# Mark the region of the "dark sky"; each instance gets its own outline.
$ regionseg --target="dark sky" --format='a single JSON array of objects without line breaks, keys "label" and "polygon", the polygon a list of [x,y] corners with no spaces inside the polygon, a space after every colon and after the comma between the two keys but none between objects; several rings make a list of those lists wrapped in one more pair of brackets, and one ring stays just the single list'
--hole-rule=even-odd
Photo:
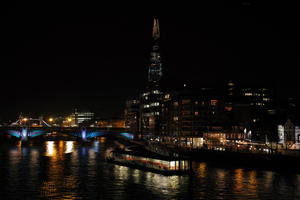
[{"label": "dark sky", "polygon": [[270,3],[255,1],[212,1],[197,4],[171,3],[163,5],[152,1],[148,4],[120,4],[108,5],[83,1],[79,2],[71,1],[43,1],[31,3],[23,1],[1,6],[0,21],[1,38],[0,42],[1,92],[0,116],[4,118],[15,117],[20,113],[45,114],[71,112],[74,107],[96,111],[102,117],[117,116],[122,113],[125,99],[137,96],[145,84],[147,73],[147,66],[151,44],[151,36],[153,17],[157,16],[160,20],[161,38],[164,78],[170,84],[181,82],[192,82],[200,86],[213,84],[231,79],[236,79],[246,83],[270,83],[278,87],[280,95],[295,95],[299,90],[298,78],[299,74],[296,70],[299,66],[299,13],[296,5],[285,3]]}]

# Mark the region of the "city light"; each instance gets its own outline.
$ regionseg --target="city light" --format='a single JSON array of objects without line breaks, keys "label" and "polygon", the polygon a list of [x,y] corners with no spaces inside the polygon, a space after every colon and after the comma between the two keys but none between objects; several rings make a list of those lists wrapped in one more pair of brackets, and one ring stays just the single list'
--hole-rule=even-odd
[{"label": "city light", "polygon": [[55,120],[53,118],[48,118],[50,119],[47,121],[52,122]]}]

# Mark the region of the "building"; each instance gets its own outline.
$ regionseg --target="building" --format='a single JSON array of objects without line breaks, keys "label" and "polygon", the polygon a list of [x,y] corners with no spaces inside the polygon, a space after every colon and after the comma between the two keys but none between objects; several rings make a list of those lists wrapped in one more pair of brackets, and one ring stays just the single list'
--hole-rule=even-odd
[{"label": "building", "polygon": [[85,123],[90,122],[94,119],[94,113],[89,111],[78,111],[76,108],[75,111],[72,115],[72,122],[73,120],[75,125],[79,125],[85,122]]},{"label": "building", "polygon": [[140,132],[143,137],[147,138],[159,134],[159,122],[160,108],[160,104],[162,97],[162,93],[160,87],[160,81],[162,77],[162,65],[159,46],[160,37],[159,22],[156,18],[154,20],[152,37],[153,45],[152,50],[150,54],[150,61],[148,71],[148,78],[146,87],[143,91],[140,98]]},{"label": "building", "polygon": [[103,120],[99,120],[97,123],[97,126],[101,128],[125,128],[125,120],[123,119],[101,119]]},{"label": "building", "polygon": [[218,146],[222,146],[235,144],[239,142],[244,142],[242,141],[251,140],[248,138],[249,134],[246,131],[244,132],[240,130],[235,130],[237,131],[232,131],[228,132],[224,131],[215,131],[205,132],[203,135],[203,143],[207,145],[208,147],[211,146],[213,147]]},{"label": "building", "polygon": [[226,95],[226,109],[228,112],[232,123],[238,126],[242,126],[252,131],[252,135],[253,139],[260,140],[264,140],[267,129],[271,129],[271,124],[268,124],[276,113],[275,106],[275,93],[273,88],[261,86],[237,85],[232,81],[227,82]]},{"label": "building", "polygon": [[248,86],[244,85],[237,85],[231,80],[227,83],[226,94],[226,100],[228,105],[237,104],[247,104],[252,107],[254,108],[258,108],[259,110],[263,110],[271,113],[274,112],[274,102],[275,96],[274,89],[268,87],[249,85]]},{"label": "building", "polygon": [[215,89],[207,88],[203,88],[199,89],[187,89],[180,91],[167,93],[165,94],[161,104],[160,127],[160,137],[170,142],[175,141],[189,145],[197,138],[202,138],[204,132],[215,130],[223,131],[225,129],[231,129],[230,124],[226,114],[224,102],[217,93]]},{"label": "building", "polygon": [[127,100],[126,103],[124,113],[125,127],[128,132],[137,134],[139,131],[139,114],[140,104],[139,100],[138,100],[132,99],[134,100]]},{"label": "building", "polygon": [[290,149],[300,149],[300,127],[295,125],[294,124],[289,118],[283,125],[278,125],[278,143],[283,145],[283,148]]}]

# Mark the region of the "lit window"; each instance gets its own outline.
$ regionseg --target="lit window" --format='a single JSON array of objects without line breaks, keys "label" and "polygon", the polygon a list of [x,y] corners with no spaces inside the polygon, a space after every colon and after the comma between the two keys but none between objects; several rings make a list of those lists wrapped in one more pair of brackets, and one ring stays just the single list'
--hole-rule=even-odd
[{"label": "lit window", "polygon": [[188,104],[192,101],[189,99],[184,99],[183,101],[182,99],[182,104]]},{"label": "lit window", "polygon": [[148,96],[149,94],[149,92],[145,93],[143,93],[142,96]]},{"label": "lit window", "polygon": [[216,106],[218,102],[218,100],[211,100],[211,104],[212,106]]}]

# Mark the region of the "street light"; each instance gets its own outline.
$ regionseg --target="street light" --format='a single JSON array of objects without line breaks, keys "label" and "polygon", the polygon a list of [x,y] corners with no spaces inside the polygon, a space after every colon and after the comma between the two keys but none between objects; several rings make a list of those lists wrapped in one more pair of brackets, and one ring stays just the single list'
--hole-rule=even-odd
[{"label": "street light", "polygon": [[67,118],[67,120],[69,124],[70,127],[71,125],[72,118]]},{"label": "street light", "polygon": [[49,120],[49,122],[53,122],[54,119],[53,118],[49,118],[48,122]]},{"label": "street light", "polygon": [[23,119],[22,117],[21,124],[23,125],[27,125],[28,118],[24,117]]}]

